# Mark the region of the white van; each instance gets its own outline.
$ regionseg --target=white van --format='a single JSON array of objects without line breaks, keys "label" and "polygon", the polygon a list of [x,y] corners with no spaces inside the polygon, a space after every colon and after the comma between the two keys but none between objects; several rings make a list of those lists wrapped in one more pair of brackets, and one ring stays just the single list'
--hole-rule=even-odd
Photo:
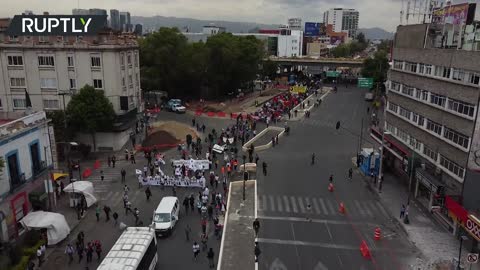
[{"label": "white van", "polygon": [[167,196],[168,197],[163,197],[157,208],[153,213],[152,224],[156,231],[157,235],[170,235],[174,227],[178,220],[179,216],[179,201],[177,197]]}]

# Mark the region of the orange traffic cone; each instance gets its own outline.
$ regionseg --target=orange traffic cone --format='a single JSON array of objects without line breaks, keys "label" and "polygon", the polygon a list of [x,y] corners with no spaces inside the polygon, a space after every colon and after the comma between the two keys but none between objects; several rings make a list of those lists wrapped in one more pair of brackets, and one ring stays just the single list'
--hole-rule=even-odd
[{"label": "orange traffic cone", "polygon": [[329,191],[332,192],[334,191],[334,187],[332,183],[329,183],[328,188]]},{"label": "orange traffic cone", "polygon": [[363,240],[360,246],[360,250],[363,257],[367,259],[370,259],[371,257],[371,255],[368,247],[365,241],[366,240]]},{"label": "orange traffic cone", "polygon": [[340,202],[339,208],[339,212],[343,214],[345,214],[346,210],[345,212],[345,207],[343,202]]},{"label": "orange traffic cone", "polygon": [[378,226],[375,230],[374,235],[374,239],[376,240],[380,240],[381,236],[381,230]]}]

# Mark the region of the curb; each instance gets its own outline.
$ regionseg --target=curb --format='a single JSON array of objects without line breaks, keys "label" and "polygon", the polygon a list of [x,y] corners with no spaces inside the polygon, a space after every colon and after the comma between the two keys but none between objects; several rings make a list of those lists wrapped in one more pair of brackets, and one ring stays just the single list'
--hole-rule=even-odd
[{"label": "curb", "polygon": [[225,233],[227,228],[229,211],[230,205],[230,201],[232,189],[232,182],[230,182],[229,185],[229,190],[227,203],[227,207],[224,221],[222,237],[220,247],[219,255],[217,263],[217,270],[221,270],[222,258],[223,254],[223,250],[225,238]]},{"label": "curb", "polygon": [[[269,126],[263,130],[258,134],[247,142],[242,146],[242,151],[247,152],[249,146],[259,139],[266,133],[270,130],[273,130],[280,131],[279,135],[278,133],[278,138],[279,138],[283,137],[285,132],[285,128],[277,127],[273,126]],[[264,145],[255,146],[255,150],[258,151],[262,151],[272,147],[272,143],[270,140],[270,142]]]}]

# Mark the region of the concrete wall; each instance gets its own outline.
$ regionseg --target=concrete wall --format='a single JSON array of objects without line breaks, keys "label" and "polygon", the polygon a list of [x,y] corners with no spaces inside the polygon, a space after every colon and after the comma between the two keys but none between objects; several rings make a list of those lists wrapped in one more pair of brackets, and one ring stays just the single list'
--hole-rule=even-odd
[{"label": "concrete wall", "polygon": [[[97,151],[117,151],[121,150],[128,141],[130,137],[131,129],[120,132],[109,132],[107,133],[103,132],[99,132],[95,134]],[[92,153],[94,151],[93,147],[93,143],[91,134],[81,133],[77,133],[75,140],[80,143],[91,145],[92,149]]]},{"label": "concrete wall", "polygon": [[[426,32],[427,28],[427,24],[419,24],[417,25],[400,25],[397,27],[397,31],[395,35],[394,42],[394,48],[424,48],[424,39]],[[394,57],[396,56],[394,50]]]}]

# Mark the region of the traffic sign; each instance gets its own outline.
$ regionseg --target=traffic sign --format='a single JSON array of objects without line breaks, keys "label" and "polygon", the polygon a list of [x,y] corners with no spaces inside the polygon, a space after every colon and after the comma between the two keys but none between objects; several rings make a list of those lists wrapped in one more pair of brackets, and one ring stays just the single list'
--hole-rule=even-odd
[{"label": "traffic sign", "polygon": [[358,82],[357,86],[360,88],[372,88],[373,86],[373,78],[358,78]]},{"label": "traffic sign", "polygon": [[332,77],[334,78],[339,77],[340,73],[341,72],[335,71],[327,71],[326,74],[327,77]]},{"label": "traffic sign", "polygon": [[479,258],[479,254],[477,253],[468,253],[467,256],[467,262],[473,264],[479,263],[478,262]]}]

